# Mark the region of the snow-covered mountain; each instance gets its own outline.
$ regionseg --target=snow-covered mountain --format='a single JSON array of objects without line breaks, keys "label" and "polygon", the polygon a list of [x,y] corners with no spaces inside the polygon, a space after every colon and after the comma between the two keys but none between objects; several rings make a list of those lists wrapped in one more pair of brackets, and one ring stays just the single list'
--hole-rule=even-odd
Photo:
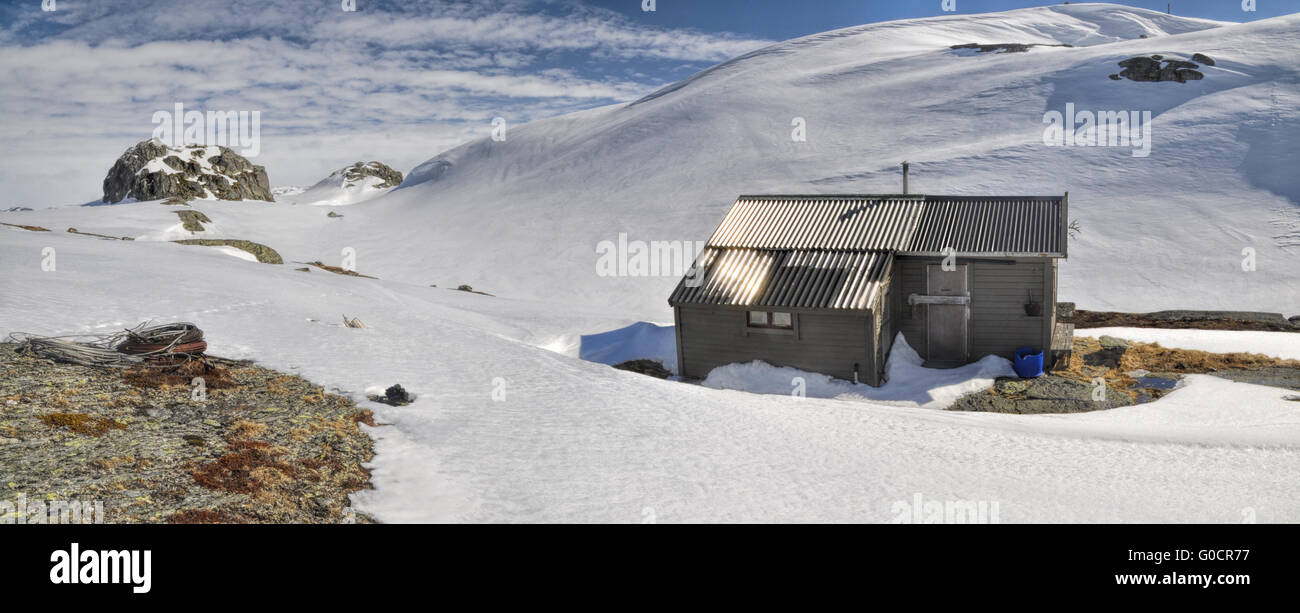
[{"label": "snow-covered mountain", "polygon": [[[804,37],[754,51],[631,103],[586,111],[509,129],[503,141],[486,138],[443,153],[414,169],[402,187],[371,203],[371,221],[384,232],[332,237],[369,255],[371,264],[410,281],[451,276],[505,294],[615,306],[662,319],[675,277],[614,278],[597,275],[597,245],[626,233],[628,241],[700,241],[708,237],[735,196],[744,193],[894,193],[901,190],[899,161],[912,162],[911,190],[923,194],[1070,194],[1070,212],[1082,229],[1062,270],[1062,296],[1085,307],[1142,310],[1182,307],[1294,311],[1300,300],[1300,193],[1294,174],[1300,109],[1300,15],[1242,24],[1220,23],[1107,4],[1073,4],[979,15],[959,15],[873,24]],[[1045,113],[1068,111],[1150,111],[1150,154],[1141,158],[1139,148],[1045,145]],[[1197,52],[1216,59],[1200,80],[1183,83],[1110,80],[1127,58],[1156,55],[1185,60]],[[949,47],[969,43],[1037,43],[1026,52],[986,53]],[[389,250],[395,232],[417,249]],[[1255,271],[1243,272],[1243,258],[1253,252]],[[805,126],[806,142],[791,138],[798,125]]]}]

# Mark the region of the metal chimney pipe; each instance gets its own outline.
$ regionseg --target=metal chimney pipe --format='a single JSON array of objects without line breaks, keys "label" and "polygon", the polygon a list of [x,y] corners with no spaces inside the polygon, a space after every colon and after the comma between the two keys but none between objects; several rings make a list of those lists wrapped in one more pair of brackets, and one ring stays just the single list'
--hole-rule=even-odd
[{"label": "metal chimney pipe", "polygon": [[905,161],[902,162],[903,182],[903,189],[902,193],[905,195],[909,193],[909,163]]}]

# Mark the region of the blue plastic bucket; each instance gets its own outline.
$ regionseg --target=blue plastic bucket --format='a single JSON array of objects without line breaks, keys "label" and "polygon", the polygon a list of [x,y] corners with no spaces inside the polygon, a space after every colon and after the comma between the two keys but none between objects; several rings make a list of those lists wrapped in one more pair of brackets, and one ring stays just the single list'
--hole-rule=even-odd
[{"label": "blue plastic bucket", "polygon": [[1023,347],[1016,350],[1013,365],[1014,369],[1019,376],[1023,378],[1034,378],[1043,374],[1043,352],[1030,347]]}]

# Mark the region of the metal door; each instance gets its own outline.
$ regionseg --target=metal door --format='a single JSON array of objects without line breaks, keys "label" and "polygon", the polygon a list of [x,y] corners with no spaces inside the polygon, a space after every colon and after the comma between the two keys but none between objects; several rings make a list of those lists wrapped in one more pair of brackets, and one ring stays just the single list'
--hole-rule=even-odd
[{"label": "metal door", "polygon": [[[932,303],[926,305],[927,351],[927,361],[939,365],[959,365],[968,362],[968,332],[969,302],[956,304]],[[932,297],[969,297],[968,287],[967,264],[956,265],[954,270],[946,271],[939,265],[928,265],[927,270],[927,294]]]}]

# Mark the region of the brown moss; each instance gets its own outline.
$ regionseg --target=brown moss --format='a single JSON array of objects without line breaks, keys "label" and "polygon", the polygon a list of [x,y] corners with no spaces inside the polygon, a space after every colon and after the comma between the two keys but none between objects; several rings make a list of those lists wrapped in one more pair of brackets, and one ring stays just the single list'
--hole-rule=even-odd
[{"label": "brown moss", "polygon": [[279,459],[284,450],[262,441],[235,440],[228,443],[227,453],[210,462],[203,464],[192,472],[195,482],[206,488],[244,494],[256,494],[268,486],[277,485],[297,475],[297,469]]},{"label": "brown moss", "polygon": [[82,413],[66,413],[58,412],[42,415],[38,418],[47,426],[53,428],[62,428],[77,433],[99,437],[110,430],[126,430],[126,425],[111,419],[96,417]]}]

